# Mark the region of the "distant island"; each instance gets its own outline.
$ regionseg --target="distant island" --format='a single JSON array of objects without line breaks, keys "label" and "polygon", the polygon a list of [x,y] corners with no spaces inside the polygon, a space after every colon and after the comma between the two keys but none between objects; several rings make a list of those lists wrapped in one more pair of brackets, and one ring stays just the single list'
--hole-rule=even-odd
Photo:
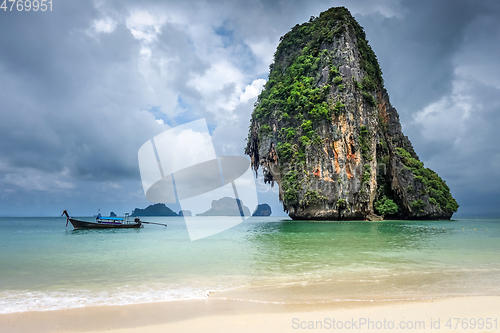
[{"label": "distant island", "polygon": [[242,201],[238,199],[228,197],[224,197],[218,200],[213,200],[211,204],[211,208],[207,211],[203,213],[197,214],[197,216],[240,216],[241,214],[238,206],[242,207],[244,215],[249,217],[250,213],[249,208],[243,205]]},{"label": "distant island", "polygon": [[164,204],[159,203],[157,204],[151,205],[144,209],[135,208],[132,214],[131,215],[132,217],[141,216],[179,216],[178,214],[173,211]]},{"label": "distant island", "polygon": [[192,212],[189,210],[181,210],[180,212],[179,210],[178,216],[185,216],[190,217],[192,216]]},{"label": "distant island", "polygon": [[265,203],[263,204],[259,204],[252,216],[270,216],[272,213],[271,207],[267,204]]},{"label": "distant island", "polygon": [[[241,200],[227,197],[225,197],[218,200],[213,200],[210,209],[203,213],[198,214],[195,216],[239,216],[240,212],[236,200],[240,202],[245,216],[250,216],[250,212],[249,208],[243,205]],[[135,208],[130,216],[133,217],[142,216],[154,216],[181,217],[185,216],[187,217],[194,216],[190,210],[182,210],[177,213],[172,210],[164,204],[158,203],[156,204],[150,205],[144,209]],[[271,207],[265,203],[263,204],[259,204],[257,208],[251,216],[270,216],[272,213]],[[110,216],[117,216],[112,211]]]}]

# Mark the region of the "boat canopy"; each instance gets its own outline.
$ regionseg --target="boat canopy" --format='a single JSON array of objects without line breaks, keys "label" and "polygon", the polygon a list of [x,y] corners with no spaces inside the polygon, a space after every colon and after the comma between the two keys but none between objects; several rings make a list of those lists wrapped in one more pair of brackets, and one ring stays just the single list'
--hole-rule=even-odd
[{"label": "boat canopy", "polygon": [[123,221],[123,218],[109,217],[99,217],[99,219],[104,220],[116,220]]}]

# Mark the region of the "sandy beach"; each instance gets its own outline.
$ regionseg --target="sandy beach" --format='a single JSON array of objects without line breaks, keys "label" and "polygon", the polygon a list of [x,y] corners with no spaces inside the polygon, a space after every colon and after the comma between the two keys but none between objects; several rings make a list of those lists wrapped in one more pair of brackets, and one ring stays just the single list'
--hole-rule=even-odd
[{"label": "sandy beach", "polygon": [[122,306],[103,306],[51,311],[15,313],[0,316],[0,331],[4,333],[25,332],[116,332],[122,333],[143,332],[147,333],[172,332],[286,332],[309,331],[362,332],[416,331],[421,332],[500,332],[498,325],[500,314],[500,296],[476,296],[453,298],[412,301],[370,302],[336,302],[325,304],[274,304],[209,298],[205,300],[178,301]]}]

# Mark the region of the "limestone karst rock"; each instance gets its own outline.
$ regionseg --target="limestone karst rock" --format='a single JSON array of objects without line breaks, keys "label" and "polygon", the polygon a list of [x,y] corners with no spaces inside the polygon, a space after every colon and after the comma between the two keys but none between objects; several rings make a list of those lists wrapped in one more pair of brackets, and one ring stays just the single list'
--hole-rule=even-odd
[{"label": "limestone karst rock", "polygon": [[344,7],[330,8],[305,24],[296,26],[282,38],[270,68],[269,79],[258,98],[252,116],[246,152],[251,158],[254,171],[262,167],[265,181],[279,184],[279,195],[285,209],[292,219],[364,219],[382,214],[387,218],[410,219],[449,219],[459,207],[445,182],[432,170],[425,168],[415,152],[409,139],[403,134],[397,111],[390,103],[376,56],[368,44],[364,30]]},{"label": "limestone karst rock", "polygon": [[268,204],[264,203],[265,204],[259,204],[256,209],[253,213],[252,216],[271,216],[272,212],[272,210],[270,206]]}]

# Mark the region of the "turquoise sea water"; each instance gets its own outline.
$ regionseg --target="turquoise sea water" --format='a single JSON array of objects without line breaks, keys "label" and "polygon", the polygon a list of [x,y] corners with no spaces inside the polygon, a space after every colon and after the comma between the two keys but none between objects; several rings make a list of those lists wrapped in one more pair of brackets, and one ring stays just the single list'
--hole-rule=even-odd
[{"label": "turquoise sea water", "polygon": [[500,219],[461,219],[445,221],[325,222],[300,222],[268,217],[251,219],[221,234],[191,242],[183,218],[142,218],[146,221],[168,223],[168,228],[148,224],[142,229],[94,230],[75,230],[62,218],[0,218],[0,313],[57,309],[96,305],[127,304],[208,297],[209,292],[254,290],[256,295],[264,295],[261,300],[296,303],[356,300],[360,301],[438,297],[461,295],[500,295]]}]

